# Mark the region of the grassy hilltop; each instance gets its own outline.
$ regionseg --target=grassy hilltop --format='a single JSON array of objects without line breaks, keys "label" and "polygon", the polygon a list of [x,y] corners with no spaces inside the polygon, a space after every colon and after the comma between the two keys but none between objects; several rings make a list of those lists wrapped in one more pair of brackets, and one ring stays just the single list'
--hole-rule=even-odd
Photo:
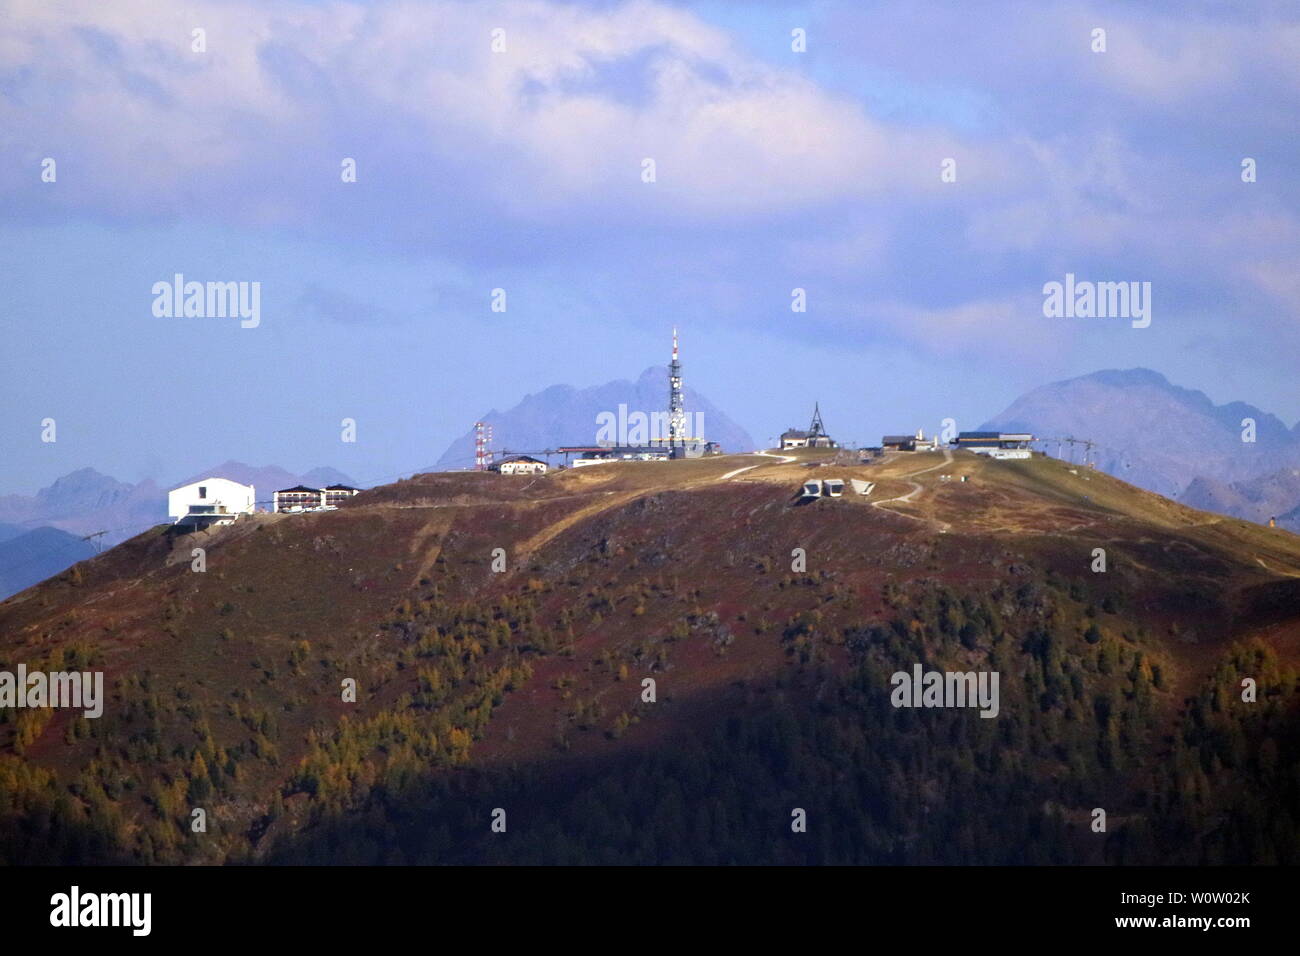
[{"label": "grassy hilltop", "polygon": [[[110,699],[98,721],[65,711],[0,711],[0,862],[441,862],[1300,863],[1300,696],[1300,537],[1192,510],[1103,474],[1046,458],[1002,463],[971,455],[901,454],[874,466],[831,462],[834,452],[806,450],[789,460],[759,456],[605,465],[522,479],[481,473],[432,473],[365,492],[334,513],[256,516],[194,536],[156,528],[0,604],[0,669],[103,669]],[[889,675],[919,662],[939,670],[996,670],[1001,676],[1001,714],[891,707]],[[810,476],[875,480],[873,494],[799,503],[798,486]],[[190,832],[192,808],[206,809],[207,833]],[[807,833],[791,833],[792,809],[807,811]],[[1241,678],[1257,681],[1258,701],[1241,701]],[[496,807],[508,812],[507,833],[488,829]],[[191,571],[193,548],[206,549],[206,573]],[[1107,832],[1090,828],[1095,807],[1107,810]],[[343,679],[357,681],[357,702],[342,702]],[[1106,573],[1092,572],[1094,548],[1106,550]],[[657,702],[642,701],[643,679],[654,679]],[[792,571],[792,550],[804,549],[806,569]],[[505,550],[506,571],[493,572],[494,549]]]}]

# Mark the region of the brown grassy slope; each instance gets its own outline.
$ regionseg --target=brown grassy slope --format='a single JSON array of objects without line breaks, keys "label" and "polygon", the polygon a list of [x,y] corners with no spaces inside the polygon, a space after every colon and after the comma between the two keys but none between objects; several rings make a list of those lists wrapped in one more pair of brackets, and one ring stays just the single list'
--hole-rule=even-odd
[{"label": "brown grassy slope", "polygon": [[[478,750],[486,758],[519,759],[548,745],[572,723],[573,701],[597,700],[606,716],[638,711],[639,679],[625,684],[602,658],[632,653],[639,663],[655,658],[674,624],[701,611],[715,613],[734,641],[722,646],[699,640],[672,647],[659,690],[677,698],[706,698],[780,669],[789,655],[774,637],[800,611],[815,609],[823,600],[802,583],[809,577],[831,580],[835,597],[823,610],[841,626],[864,625],[890,616],[881,596],[887,586],[925,577],[979,591],[1017,578],[1029,567],[1083,580],[1094,603],[1111,594],[1126,604],[1124,620],[1131,637],[1145,629],[1169,659],[1169,677],[1183,690],[1205,675],[1216,654],[1237,638],[1261,632],[1283,648],[1296,630],[1300,601],[1293,579],[1258,565],[1259,554],[1281,569],[1300,564],[1300,543],[1293,536],[1197,513],[1097,473],[1073,474],[1058,461],[1001,463],[964,455],[922,477],[905,477],[942,459],[902,454],[883,466],[806,469],[799,464],[767,465],[725,483],[645,496],[637,504],[602,514],[557,537],[547,554],[554,567],[575,567],[595,553],[617,556],[604,591],[615,596],[615,612],[577,633],[572,656],[544,662],[530,686],[503,704],[488,739]],[[869,477],[877,482],[876,497],[905,493],[915,480],[923,489],[911,502],[877,508],[858,496],[798,505],[792,492],[809,474]],[[790,573],[791,550],[806,550],[808,576]],[[1091,573],[1094,547],[1107,550],[1107,574]],[[553,599],[557,604],[573,600],[560,581]],[[596,750],[616,747],[609,740],[591,739],[585,745]],[[653,585],[667,575],[677,586],[660,590]],[[946,475],[970,475],[970,482],[940,480]],[[567,591],[587,593],[590,582]]]},{"label": "brown grassy slope", "polygon": [[[802,654],[780,636],[793,616],[818,611],[837,629],[888,619],[887,591],[907,581],[931,578],[974,591],[1045,571],[1084,581],[1090,602],[1112,593],[1125,604],[1115,630],[1146,630],[1182,689],[1204,674],[1218,650],[1240,636],[1261,635],[1293,659],[1298,649],[1300,540],[1285,532],[1199,513],[1100,474],[1046,459],[1001,464],[973,456],[898,455],[880,464],[804,468],[828,455],[807,450],[790,463],[752,456],[600,466],[531,479],[479,474],[428,474],[364,493],[335,513],[252,518],[205,534],[173,537],[156,528],[0,605],[0,664],[34,664],[77,642],[93,648],[109,682],[149,674],[152,691],[189,701],[223,748],[251,741],[250,714],[272,717],[276,753],[241,766],[244,806],[228,809],[230,823],[248,825],[302,757],[310,729],[332,726],[347,709],[339,700],[339,679],[354,676],[363,690],[353,715],[377,714],[414,686],[414,675],[398,668],[384,624],[406,600],[473,601],[484,607],[506,595],[529,594],[547,627],[568,613],[574,640],[564,652],[535,658],[533,678],[504,698],[473,754],[484,764],[652,745],[702,710],[723,710]],[[23,756],[68,778],[92,758],[95,743],[66,739],[68,714],[57,714]],[[861,477],[878,482],[874,496],[798,503],[797,488],[809,476]],[[650,673],[658,680],[661,705],[651,714],[638,705],[641,679]],[[510,571],[496,575],[489,569],[494,548],[505,548]],[[1108,573],[1090,574],[1093,548],[1107,551]],[[193,547],[206,548],[207,572],[189,570]],[[807,553],[807,573],[790,571],[795,547]],[[310,650],[296,662],[290,655],[304,641]],[[876,507],[872,503],[908,494],[913,498]],[[122,797],[129,810],[144,795]]]}]

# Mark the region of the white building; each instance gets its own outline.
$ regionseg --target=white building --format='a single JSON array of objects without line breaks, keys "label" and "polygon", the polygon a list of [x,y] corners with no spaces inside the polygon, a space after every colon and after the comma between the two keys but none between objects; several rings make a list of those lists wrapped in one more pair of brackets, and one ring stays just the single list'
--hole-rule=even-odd
[{"label": "white building", "polygon": [[203,528],[213,524],[230,524],[241,514],[252,514],[255,509],[255,491],[253,486],[218,477],[211,477],[172,489],[168,495],[168,511],[175,524],[192,524]]},{"label": "white building", "polygon": [[321,489],[302,485],[276,491],[272,494],[273,511],[279,513],[295,513],[328,510],[337,510],[337,506],[360,493],[360,489],[340,484],[334,484]]},{"label": "white building", "polygon": [[272,494],[273,509],[276,513],[310,511],[320,508],[324,503],[324,491],[320,489],[300,485],[290,488],[278,490]]},{"label": "white building", "polygon": [[1036,438],[1028,433],[975,432],[962,432],[957,435],[957,447],[1002,460],[1027,459],[1033,457],[1029,446]]},{"label": "white building", "polygon": [[516,456],[492,463],[488,466],[489,470],[505,475],[542,475],[546,473],[548,467],[546,463],[537,459],[527,456]]},{"label": "white building", "polygon": [[995,459],[1004,460],[1029,459],[1033,456],[1029,449],[994,449],[982,450],[974,449],[979,453]]},{"label": "white building", "polygon": [[327,485],[323,490],[323,503],[325,507],[336,506],[360,493],[360,489],[342,484]]}]

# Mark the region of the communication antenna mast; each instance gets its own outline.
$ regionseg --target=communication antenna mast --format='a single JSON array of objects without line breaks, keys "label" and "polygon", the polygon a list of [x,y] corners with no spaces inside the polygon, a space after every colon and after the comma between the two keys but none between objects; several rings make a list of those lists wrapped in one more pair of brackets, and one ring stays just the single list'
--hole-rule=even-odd
[{"label": "communication antenna mast", "polygon": [[669,409],[668,436],[670,444],[676,444],[686,439],[686,422],[682,389],[681,365],[679,361],[678,334],[675,326],[673,332],[672,358],[669,368]]},{"label": "communication antenna mast", "polygon": [[484,422],[475,422],[474,428],[475,430],[475,471],[481,471],[485,470],[487,462],[487,427]]}]

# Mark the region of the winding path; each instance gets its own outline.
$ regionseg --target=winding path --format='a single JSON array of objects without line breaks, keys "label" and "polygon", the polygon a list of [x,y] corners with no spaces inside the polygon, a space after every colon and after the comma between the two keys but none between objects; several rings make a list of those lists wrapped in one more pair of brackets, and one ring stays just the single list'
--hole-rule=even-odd
[{"label": "winding path", "polygon": [[[873,507],[879,508],[892,502],[910,502],[923,488],[923,484],[910,480],[916,476],[932,471],[952,462],[952,454],[950,449],[943,448],[944,460],[934,465],[900,476],[900,479],[908,482],[913,488],[907,494],[888,499],[872,501]],[[889,509],[890,513],[918,520],[927,520],[919,516],[906,514]],[[951,527],[948,523],[934,519],[937,524],[941,526],[941,530],[945,532]]]},{"label": "winding path", "polygon": [[[794,456],[773,455],[765,451],[756,451],[751,454],[759,456],[775,459],[781,464],[786,464],[796,460]],[[760,466],[766,463],[756,463],[756,464],[739,468],[731,471],[719,477],[717,480],[728,480],[736,476]]]}]

